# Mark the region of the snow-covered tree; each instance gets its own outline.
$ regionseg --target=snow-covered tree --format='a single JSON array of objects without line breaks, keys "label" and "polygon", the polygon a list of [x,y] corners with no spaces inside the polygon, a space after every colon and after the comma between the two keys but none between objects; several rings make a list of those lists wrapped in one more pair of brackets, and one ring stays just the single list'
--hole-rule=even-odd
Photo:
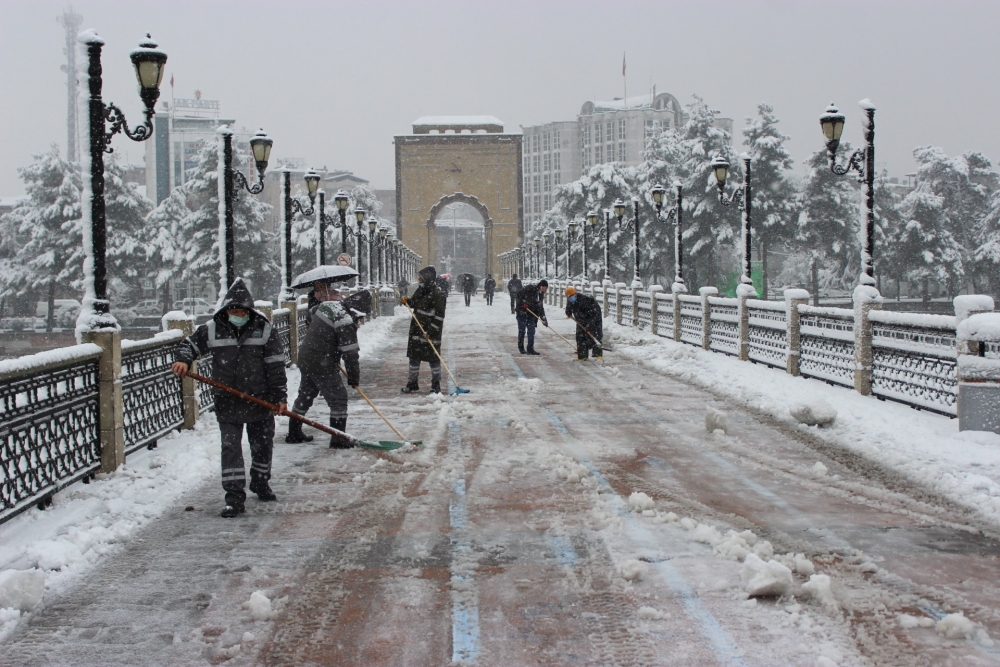
[{"label": "snow-covered tree", "polygon": [[35,293],[46,296],[48,304],[47,329],[54,327],[54,299],[58,290],[68,288],[76,280],[83,280],[79,265],[69,261],[74,254],[82,252],[79,228],[82,184],[79,163],[70,163],[61,157],[57,147],[53,146],[50,151],[36,156],[34,164],[19,169],[19,174],[25,185],[26,195],[15,208],[1,218],[5,238],[13,239],[13,252],[6,272],[1,276],[4,294]]},{"label": "snow-covered tree", "polygon": [[[860,196],[850,177],[837,175],[831,172],[826,149],[813,154],[807,163],[809,170],[802,183],[796,234],[796,244],[809,255],[811,289],[813,293],[814,303],[818,303],[819,287],[847,289],[853,285],[860,270],[859,213]],[[838,150],[838,158],[844,162],[843,154],[851,152],[851,146],[843,141]]]},{"label": "snow-covered tree", "polygon": [[794,231],[794,222],[797,211],[797,192],[788,172],[792,167],[792,160],[783,143],[789,139],[776,128],[779,121],[770,105],[761,102],[758,106],[758,118],[746,118],[747,126],[743,129],[744,141],[752,158],[753,207],[752,212],[753,238],[762,262],[763,285],[762,298],[768,298],[769,279],[768,262],[768,250],[775,248],[790,239]]},{"label": "snow-covered tree", "polygon": [[903,224],[898,237],[891,239],[893,266],[898,275],[921,283],[924,301],[929,298],[928,281],[932,279],[945,284],[960,284],[963,275],[962,264],[962,248],[950,234],[942,197],[929,193],[925,187],[921,186],[907,195],[900,208]]}]

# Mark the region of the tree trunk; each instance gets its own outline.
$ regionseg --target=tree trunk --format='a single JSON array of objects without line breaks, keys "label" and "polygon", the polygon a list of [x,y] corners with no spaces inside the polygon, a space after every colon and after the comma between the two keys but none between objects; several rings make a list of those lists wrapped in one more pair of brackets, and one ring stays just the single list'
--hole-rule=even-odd
[{"label": "tree trunk", "polygon": [[923,278],[921,282],[922,300],[925,303],[929,301],[929,281],[927,278]]},{"label": "tree trunk", "polygon": [[54,306],[55,296],[55,286],[54,282],[50,282],[48,286],[47,305],[47,312],[46,331],[51,332],[53,331],[55,320]]},{"label": "tree trunk", "polygon": [[818,277],[818,262],[815,256],[812,258],[811,269],[813,300],[813,306],[819,306]]}]

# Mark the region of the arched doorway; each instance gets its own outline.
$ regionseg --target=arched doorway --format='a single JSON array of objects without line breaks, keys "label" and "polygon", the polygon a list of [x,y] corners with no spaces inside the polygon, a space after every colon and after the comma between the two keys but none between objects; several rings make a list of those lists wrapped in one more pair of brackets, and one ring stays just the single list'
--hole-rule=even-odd
[{"label": "arched doorway", "polygon": [[428,246],[431,250],[430,254],[440,273],[450,273],[454,275],[470,273],[482,280],[490,272],[490,258],[493,245],[492,240],[493,222],[486,207],[475,197],[458,192],[441,198],[431,209],[427,222]]}]

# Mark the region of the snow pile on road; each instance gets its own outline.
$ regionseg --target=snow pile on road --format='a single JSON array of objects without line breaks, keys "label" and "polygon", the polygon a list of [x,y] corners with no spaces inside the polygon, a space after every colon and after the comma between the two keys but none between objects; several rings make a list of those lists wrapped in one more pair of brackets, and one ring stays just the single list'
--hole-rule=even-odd
[{"label": "snow pile on road", "polygon": [[[848,450],[869,460],[872,464],[892,469],[963,505],[973,508],[994,525],[1000,525],[1000,435],[974,431],[959,432],[957,420],[912,409],[904,405],[874,400],[853,391],[749,363],[656,336],[644,331],[609,323],[608,327],[621,339],[618,355],[635,360],[652,369],[723,395],[754,410],[801,429],[823,442]],[[824,428],[799,424],[788,409],[798,404],[815,407],[824,403],[837,413],[836,421]]]},{"label": "snow pile on road", "polygon": [[751,597],[781,596],[789,592],[793,584],[792,572],[789,568],[775,560],[764,561],[752,553],[746,556],[741,574],[741,578],[747,594]]},{"label": "snow pile on road", "polygon": [[926,617],[916,617],[902,612],[898,617],[898,622],[901,627],[905,629],[911,629],[919,627],[929,628],[934,626],[935,623],[933,619]]},{"label": "snow pile on road", "polygon": [[831,588],[831,580],[828,575],[820,574],[813,574],[810,578],[810,580],[802,585],[802,590],[804,594],[818,602],[825,607],[831,610],[837,610],[839,606]]},{"label": "snow pile on road", "polygon": [[243,606],[250,611],[255,621],[264,621],[269,620],[272,616],[272,606],[271,601],[263,592],[259,590],[252,593],[249,601],[245,602]]},{"label": "snow pile on road", "polygon": [[651,497],[642,492],[632,492],[629,497],[628,500],[629,507],[634,511],[641,512],[654,509],[655,503]]},{"label": "snow pile on road", "polygon": [[808,425],[828,426],[834,422],[838,413],[834,408],[824,401],[815,401],[810,403],[796,403],[789,407],[789,414],[799,422]]},{"label": "snow pile on road", "polygon": [[20,612],[28,612],[32,611],[41,604],[44,594],[45,576],[42,571],[34,568],[27,570],[7,570],[0,572],[0,608],[16,610]]},{"label": "snow pile on road", "polygon": [[714,433],[717,429],[728,434],[728,419],[726,413],[711,407],[706,407],[705,424],[706,430],[710,433]]}]

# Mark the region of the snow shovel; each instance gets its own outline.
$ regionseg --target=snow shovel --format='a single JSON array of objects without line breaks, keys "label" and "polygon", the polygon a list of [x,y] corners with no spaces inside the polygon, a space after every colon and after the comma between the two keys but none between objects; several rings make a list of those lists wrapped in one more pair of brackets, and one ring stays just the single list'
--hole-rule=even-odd
[{"label": "snow shovel", "polygon": [[[578,349],[576,345],[564,337],[546,324],[545,325],[546,327],[574,349],[574,351],[578,353]],[[536,319],[541,320],[541,318],[528,308],[526,307],[524,309],[532,315],[536,317]]]},{"label": "snow shovel", "polygon": [[[359,387],[354,387],[362,397],[383,420],[396,434],[399,437],[405,441],[405,436],[392,424]],[[339,366],[341,371],[347,378],[347,373],[343,366]],[[413,441],[414,446],[422,444],[422,441]]]},{"label": "snow shovel", "polygon": [[358,439],[351,435],[307,418],[291,411],[281,410],[279,406],[257,398],[211,379],[190,371],[185,374],[187,376],[260,406],[264,407],[279,415],[287,416],[331,435],[354,446],[368,449],[386,451],[398,449],[407,442],[387,441],[369,442]]},{"label": "snow shovel", "polygon": [[463,394],[470,393],[471,390],[461,388],[458,384],[454,376],[444,361],[441,355],[420,322],[408,302],[404,304],[408,309],[412,318],[418,325],[426,340],[429,344],[442,365],[449,375],[455,387],[455,391],[451,395]]},{"label": "snow shovel", "polygon": [[585,327],[571,315],[571,319],[583,330],[587,333],[587,334],[602,351],[613,351],[613,348],[610,342],[606,343],[597,340],[595,336]]}]

